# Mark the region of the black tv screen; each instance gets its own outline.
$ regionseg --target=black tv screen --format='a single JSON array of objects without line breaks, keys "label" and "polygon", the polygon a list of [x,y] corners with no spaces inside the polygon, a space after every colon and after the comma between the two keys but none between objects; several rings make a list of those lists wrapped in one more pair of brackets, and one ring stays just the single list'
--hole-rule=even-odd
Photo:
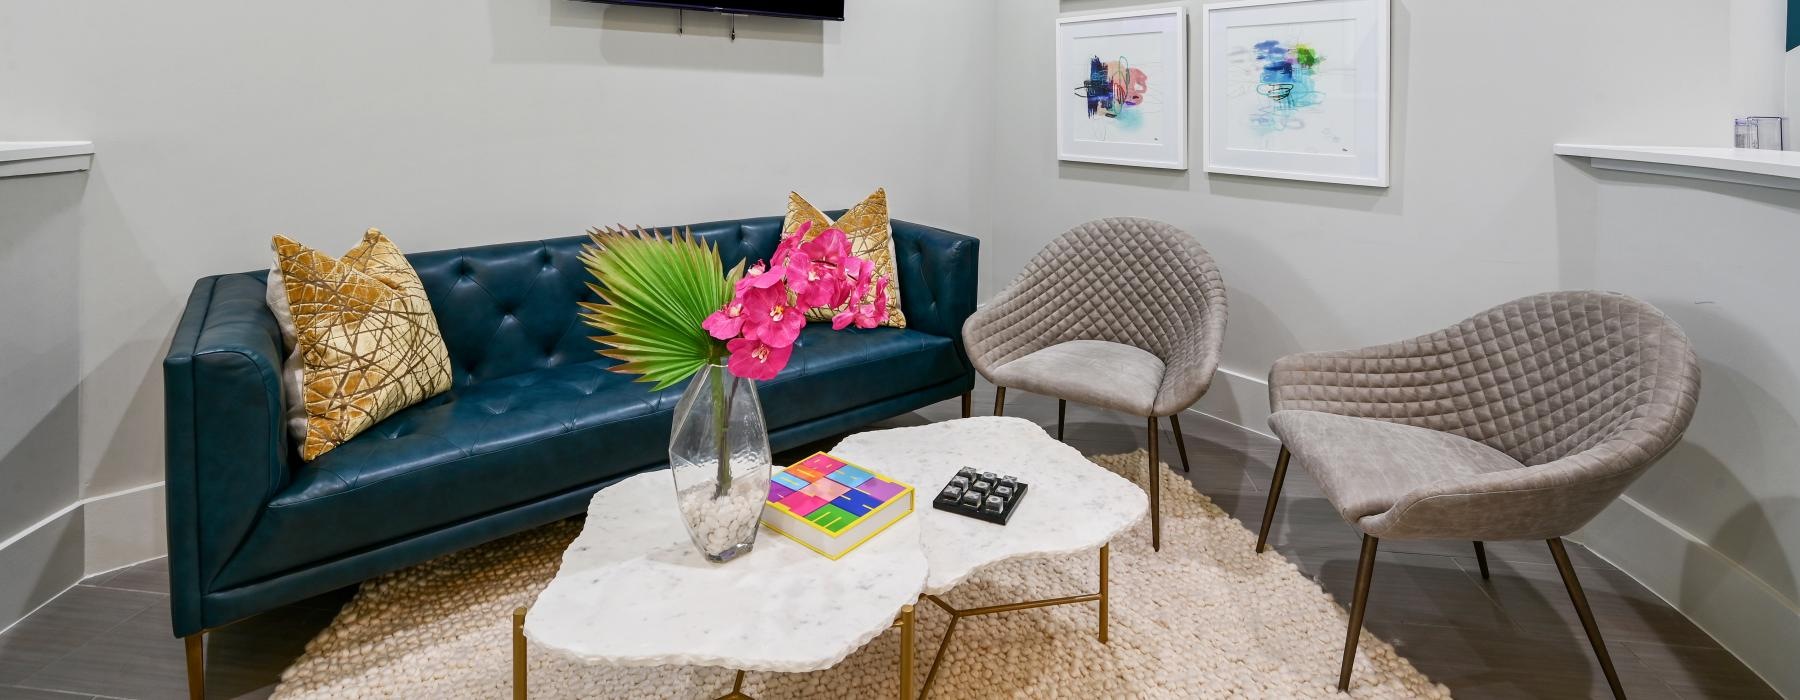
[{"label": "black tv screen", "polygon": [[669,0],[587,0],[611,4],[642,6],[723,13],[833,20],[844,20],[844,0],[715,0],[693,1]]}]

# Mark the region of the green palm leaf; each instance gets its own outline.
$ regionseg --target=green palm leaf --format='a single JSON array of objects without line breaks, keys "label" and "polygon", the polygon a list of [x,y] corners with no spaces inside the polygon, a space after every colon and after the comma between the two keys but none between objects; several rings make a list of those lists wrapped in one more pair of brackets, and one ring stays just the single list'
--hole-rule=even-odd
[{"label": "green palm leaf", "polygon": [[640,375],[639,381],[654,383],[657,391],[681,382],[711,363],[724,360],[724,343],[713,338],[700,326],[706,317],[730,301],[736,281],[743,275],[742,263],[726,273],[716,247],[695,239],[690,231],[665,235],[639,229],[608,228],[589,231],[593,244],[585,246],[579,258],[596,281],[588,286],[600,297],[602,303],[582,303],[584,323],[604,333],[592,339],[606,347],[599,354],[621,361],[611,371]]}]

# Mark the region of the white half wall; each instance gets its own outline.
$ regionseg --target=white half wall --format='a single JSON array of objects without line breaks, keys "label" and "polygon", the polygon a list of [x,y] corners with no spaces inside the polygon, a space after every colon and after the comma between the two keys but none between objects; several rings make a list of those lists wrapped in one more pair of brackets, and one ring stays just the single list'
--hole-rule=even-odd
[{"label": "white half wall", "polygon": [[1791,263],[1800,257],[1800,192],[1600,170],[1572,160],[1557,163],[1559,207],[1566,212],[1560,232],[1565,286],[1611,288],[1648,300],[1672,316],[1690,334],[1703,368],[1699,408],[1683,442],[1627,491],[1627,497],[1583,531],[1580,540],[1674,604],[1786,694],[1800,696],[1800,667],[1792,662],[1800,645],[1800,460],[1800,326],[1794,307],[1800,288]]}]

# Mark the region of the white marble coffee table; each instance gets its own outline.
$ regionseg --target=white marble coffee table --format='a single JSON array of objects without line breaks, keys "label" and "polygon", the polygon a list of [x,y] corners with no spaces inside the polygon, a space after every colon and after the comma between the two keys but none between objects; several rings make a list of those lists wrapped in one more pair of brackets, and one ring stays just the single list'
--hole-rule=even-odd
[{"label": "white marble coffee table", "polygon": [[[900,688],[903,698],[912,698],[912,604],[922,596],[953,614],[950,633],[961,618],[1043,606],[1099,602],[1101,640],[1107,639],[1107,542],[1145,517],[1149,507],[1144,493],[1130,482],[1095,465],[1030,422],[996,416],[852,435],[831,452],[916,487],[916,511],[840,560],[832,561],[765,529],[751,553],[725,565],[708,563],[695,551],[677,515],[669,475],[658,471],[630,478],[595,494],[584,530],[571,545],[556,576],[529,610],[515,613],[515,698],[525,698],[525,639],[545,650],[582,663],[634,666],[671,665],[715,666],[743,671],[804,672],[830,668],[892,626],[901,627]],[[1095,551],[1100,551],[1100,592],[959,611],[938,597],[983,567],[1006,560]],[[995,525],[932,509],[929,500],[963,466],[1017,476],[1031,487],[1008,526]],[[951,639],[946,633],[924,686],[926,693]]]},{"label": "white marble coffee table", "polygon": [[[765,528],[751,553],[727,564],[708,563],[696,550],[679,518],[669,474],[659,471],[635,476],[599,491],[590,503],[587,522],[566,553],[557,575],[538,597],[523,622],[522,634],[541,648],[579,662],[627,666],[685,665],[786,673],[822,670],[833,666],[893,625],[902,627],[902,687],[910,693],[911,610],[926,581],[926,560],[919,544],[918,519],[909,515],[840,560],[831,561]],[[523,697],[521,679],[522,659],[515,659],[515,697]]]}]

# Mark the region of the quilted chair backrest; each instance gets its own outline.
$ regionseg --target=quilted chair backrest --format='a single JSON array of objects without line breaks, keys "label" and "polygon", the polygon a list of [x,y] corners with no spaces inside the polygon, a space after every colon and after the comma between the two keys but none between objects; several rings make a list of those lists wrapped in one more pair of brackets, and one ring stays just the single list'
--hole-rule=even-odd
[{"label": "quilted chair backrest", "polygon": [[1429,386],[1432,410],[1417,411],[1404,421],[1465,436],[1505,452],[1527,466],[1550,462],[1588,450],[1605,440],[1622,437],[1639,444],[1637,466],[1644,466],[1674,443],[1689,423],[1697,401],[1700,368],[1687,337],[1673,321],[1650,304],[1622,294],[1572,290],[1535,295],[1498,306],[1437,333],[1390,346],[1398,355],[1388,371],[1413,375],[1420,386]]},{"label": "quilted chair backrest", "polygon": [[1060,340],[1102,340],[1141,348],[1173,364],[1179,356],[1204,350],[1196,340],[1210,325],[1223,321],[1225,288],[1215,262],[1191,235],[1167,223],[1141,218],[1106,218],[1085,223],[1061,235],[1039,252],[1008,288],[1008,303],[1028,307],[1028,313],[1008,321],[1033,337],[998,332],[974,351],[981,353],[987,366],[997,366],[1030,352],[1037,337],[1048,336]]},{"label": "quilted chair backrest", "polygon": [[[595,353],[600,347],[589,338],[596,333],[580,320],[578,302],[598,301],[586,284],[592,280],[578,257],[588,238],[582,236],[421,253],[408,256],[425,285],[450,355],[456,387],[572,362],[607,361]],[[718,246],[728,268],[741,260],[763,260],[773,253],[783,225],[781,216],[692,225],[694,235]]]}]

